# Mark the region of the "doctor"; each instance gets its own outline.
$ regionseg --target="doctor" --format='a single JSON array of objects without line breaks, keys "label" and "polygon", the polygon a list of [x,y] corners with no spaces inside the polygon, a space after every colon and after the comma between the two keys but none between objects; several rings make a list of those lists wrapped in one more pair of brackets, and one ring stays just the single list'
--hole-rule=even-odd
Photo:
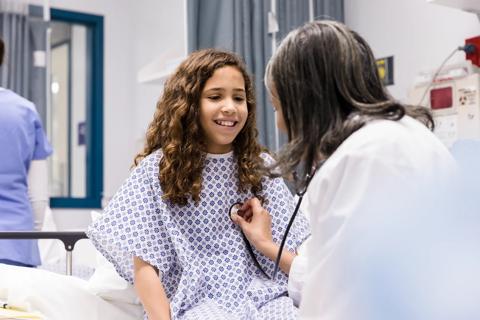
[{"label": "doctor", "polygon": [[[52,153],[52,149],[42,128],[41,121],[33,103],[25,99],[11,91],[0,87],[0,231],[24,231],[41,230],[45,210],[48,204],[47,169],[47,163],[46,158]],[[28,267],[37,266],[41,263],[37,241],[31,240],[0,240],[0,263]],[[4,50],[4,43],[0,38],[0,66],[3,62]]]},{"label": "doctor", "polygon": [[[375,230],[374,219],[369,219],[369,226],[362,225],[362,219],[372,205],[384,200],[390,206],[403,201],[401,190],[416,190],[425,182],[441,173],[454,172],[455,164],[449,152],[431,132],[434,125],[429,111],[422,107],[408,106],[392,98],[382,85],[371,49],[364,39],[341,23],[330,21],[315,21],[290,32],[282,42],[267,67],[265,80],[276,112],[277,126],[288,134],[289,142],[279,155],[277,165],[271,169],[287,178],[299,165],[309,169],[298,175],[300,181],[306,181],[306,173],[316,172],[308,188],[302,208],[310,216],[312,236],[306,244],[305,254],[299,255],[284,250],[280,264],[281,269],[289,273],[289,294],[300,306],[301,319],[354,319],[362,307],[354,297],[357,280],[354,274],[342,274],[339,268],[345,256],[345,248],[355,248],[345,243],[353,244],[368,235],[369,230]],[[271,240],[269,215],[254,197],[243,205],[247,212],[243,217],[236,215],[233,219],[242,229],[251,243],[260,251],[271,259],[275,258],[278,245]],[[381,214],[383,222],[392,212],[384,209]],[[362,256],[362,251],[351,253]]]}]

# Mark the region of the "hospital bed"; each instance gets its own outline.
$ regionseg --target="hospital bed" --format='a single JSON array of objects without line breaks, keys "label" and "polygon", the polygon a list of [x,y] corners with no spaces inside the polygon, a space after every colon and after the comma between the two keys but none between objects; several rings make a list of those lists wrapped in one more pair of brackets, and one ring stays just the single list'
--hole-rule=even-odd
[{"label": "hospital bed", "polygon": [[[60,273],[50,271],[38,268],[25,268],[0,264],[0,301],[8,303],[23,310],[23,315],[29,313],[37,316],[19,318],[19,319],[44,320],[143,320],[143,309],[132,286],[117,274],[112,264],[107,261],[93,246],[82,231],[50,231],[58,230],[48,209],[42,232],[0,232],[0,238],[17,239],[57,239],[63,242],[63,246],[56,240],[56,246],[52,245],[55,241],[45,240],[39,240],[42,262],[53,262],[58,261],[58,256],[65,256]],[[93,254],[93,259],[89,254],[85,260],[94,260],[94,271],[92,276],[83,279],[69,274],[75,275],[81,265],[82,259],[76,255],[82,250],[90,250]],[[92,221],[98,216],[99,212],[91,212]],[[297,250],[301,255],[304,249],[303,245]],[[0,307],[0,319],[4,319],[2,313]],[[48,245],[40,242],[49,241]],[[50,258],[55,255],[55,259]]]},{"label": "hospital bed", "polygon": [[68,319],[73,320],[136,320],[143,319],[143,310],[132,287],[116,273],[112,265],[98,253],[95,271],[89,279],[82,279],[71,275],[75,269],[74,261],[72,253],[78,240],[88,241],[84,232],[74,231],[45,231],[35,232],[19,231],[0,232],[0,239],[57,239],[63,242],[66,253],[65,275],[37,268],[27,268],[0,264],[0,300],[2,304],[7,303],[10,309],[0,309],[0,319],[15,316],[19,319],[60,320]]}]

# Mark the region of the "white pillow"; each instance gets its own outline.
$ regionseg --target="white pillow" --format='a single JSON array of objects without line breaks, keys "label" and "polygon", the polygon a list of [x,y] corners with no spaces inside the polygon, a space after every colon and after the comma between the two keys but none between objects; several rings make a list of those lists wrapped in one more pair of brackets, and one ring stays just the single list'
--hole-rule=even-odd
[{"label": "white pillow", "polygon": [[139,305],[135,305],[122,302],[110,301],[88,291],[86,287],[86,281],[78,278],[59,274],[39,269],[19,267],[0,264],[0,299],[10,304],[24,307],[31,312],[36,311],[44,315],[43,319],[50,320],[133,320],[143,319],[143,308]]}]

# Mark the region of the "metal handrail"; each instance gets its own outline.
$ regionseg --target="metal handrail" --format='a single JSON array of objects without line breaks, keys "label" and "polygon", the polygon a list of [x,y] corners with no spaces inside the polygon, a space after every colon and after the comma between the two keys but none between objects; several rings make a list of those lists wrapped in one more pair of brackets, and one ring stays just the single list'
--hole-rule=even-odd
[{"label": "metal handrail", "polygon": [[72,275],[72,252],[77,241],[79,240],[88,238],[85,232],[79,231],[0,231],[0,239],[57,239],[62,241],[65,247],[66,253],[66,275]]}]

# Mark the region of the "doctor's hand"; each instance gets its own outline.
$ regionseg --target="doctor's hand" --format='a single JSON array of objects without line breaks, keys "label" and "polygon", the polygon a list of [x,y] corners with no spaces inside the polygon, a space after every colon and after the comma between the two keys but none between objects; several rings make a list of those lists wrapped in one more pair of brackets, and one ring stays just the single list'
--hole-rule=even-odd
[{"label": "doctor's hand", "polygon": [[231,217],[234,223],[240,227],[248,240],[256,249],[263,253],[264,249],[271,247],[273,243],[271,228],[271,217],[268,211],[262,207],[258,198],[253,198],[246,201],[243,205],[238,214],[233,214]]},{"label": "doctor's hand", "polygon": [[[241,228],[247,239],[253,246],[265,256],[274,261],[276,260],[279,250],[279,246],[272,240],[271,223],[271,217],[269,212],[262,207],[260,201],[256,198],[252,198],[244,203],[237,214],[233,214],[231,217],[234,223],[238,225]],[[284,248],[279,265],[280,268],[284,273],[289,274],[291,266],[296,254],[285,249]]]}]

